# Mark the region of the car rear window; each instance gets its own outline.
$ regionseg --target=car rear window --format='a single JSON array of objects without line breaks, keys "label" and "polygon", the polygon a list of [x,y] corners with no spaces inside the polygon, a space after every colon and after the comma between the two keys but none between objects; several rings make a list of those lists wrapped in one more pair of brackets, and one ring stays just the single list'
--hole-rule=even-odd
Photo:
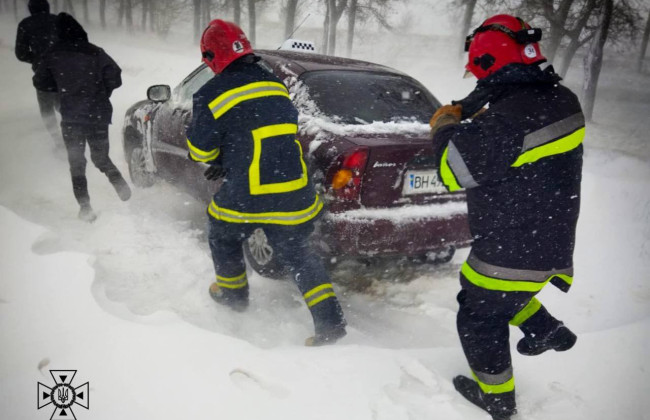
[{"label": "car rear window", "polygon": [[368,124],[378,121],[385,122],[406,120],[427,123],[438,105],[437,101],[423,86],[411,79],[397,75],[355,71],[327,70],[307,72],[302,75],[301,80],[308,89],[309,96],[316,104],[321,112],[339,122],[347,124]]}]

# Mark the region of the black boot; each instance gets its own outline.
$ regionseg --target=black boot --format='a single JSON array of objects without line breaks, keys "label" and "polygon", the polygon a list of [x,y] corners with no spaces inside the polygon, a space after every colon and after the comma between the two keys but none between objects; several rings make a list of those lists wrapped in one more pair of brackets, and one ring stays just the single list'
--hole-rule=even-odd
[{"label": "black boot", "polygon": [[110,181],[117,193],[119,197],[122,201],[126,201],[130,199],[131,195],[131,190],[129,186],[125,180],[119,172],[115,175],[108,176]]},{"label": "black boot", "polygon": [[548,350],[565,351],[573,347],[577,340],[577,336],[560,322],[557,326],[544,336],[528,334],[517,343],[517,351],[523,355],[538,355]]},{"label": "black boot", "polygon": [[89,203],[84,203],[80,205],[80,210],[78,216],[80,220],[91,223],[95,221],[97,217],[95,213]]},{"label": "black boot", "polygon": [[227,306],[237,312],[243,312],[248,308],[249,302],[249,295],[248,286],[240,289],[227,289],[221,288],[216,282],[211,284],[209,289],[209,293],[212,299],[219,304]]},{"label": "black boot", "polygon": [[477,382],[465,376],[460,375],[453,378],[453,383],[456,390],[466,399],[480,408],[486,411],[491,415],[493,420],[509,420],[511,416],[517,413],[515,399],[515,394],[514,390],[509,392],[494,394],[486,394],[480,388]]},{"label": "black boot", "polygon": [[315,330],[315,335],[306,339],[305,346],[319,346],[333,344],[346,335],[347,333],[345,328],[347,324],[344,318],[342,309],[336,297],[331,297],[310,308],[314,320]]}]

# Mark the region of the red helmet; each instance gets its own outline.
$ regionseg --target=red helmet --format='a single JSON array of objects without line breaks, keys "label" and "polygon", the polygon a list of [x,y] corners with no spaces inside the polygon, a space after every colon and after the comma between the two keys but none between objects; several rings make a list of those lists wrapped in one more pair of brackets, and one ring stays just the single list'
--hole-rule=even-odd
[{"label": "red helmet", "polygon": [[540,28],[532,28],[520,18],[504,14],[493,16],[482,23],[471,35],[467,36],[465,44],[465,51],[469,52],[468,62],[465,68],[479,79],[484,78],[510,63],[537,64],[543,63],[547,59],[542,55],[538,44],[542,34]]},{"label": "red helmet", "polygon": [[220,73],[231,63],[238,58],[248,54],[252,54],[253,50],[249,41],[240,27],[231,22],[215,19],[209,23],[208,27],[203,32],[200,44],[203,60],[216,74]]}]

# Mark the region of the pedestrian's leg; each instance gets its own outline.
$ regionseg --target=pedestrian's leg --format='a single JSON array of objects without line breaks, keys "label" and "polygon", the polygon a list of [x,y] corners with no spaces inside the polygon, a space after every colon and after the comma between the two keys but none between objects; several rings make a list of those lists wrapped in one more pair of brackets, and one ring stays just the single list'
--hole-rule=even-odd
[{"label": "pedestrian's leg", "polygon": [[36,90],[38,104],[41,116],[47,130],[54,141],[55,147],[59,148],[63,148],[64,144],[61,131],[56,117],[55,110],[58,106],[58,94],[55,92],[48,92]]},{"label": "pedestrian's leg", "polygon": [[346,334],[345,328],[346,324],[342,309],[334,291],[330,278],[320,259],[312,250],[308,240],[313,228],[313,223],[308,223],[296,226],[284,226],[276,225],[265,228],[269,241],[275,250],[279,262],[288,267],[312,315],[315,327],[315,336],[306,343],[309,345],[319,345],[333,343]]},{"label": "pedestrian's leg", "polygon": [[89,144],[91,155],[91,159],[96,167],[107,176],[122,201],[127,201],[131,195],[131,190],[123,177],[117,168],[111,160],[109,156],[109,146],[108,125],[98,125],[96,126],[89,126],[90,134]]},{"label": "pedestrian's leg", "polygon": [[[468,399],[483,408],[494,416],[501,416],[505,418],[515,413],[515,394],[514,379],[509,346],[509,321],[513,316],[531,298],[531,293],[494,291],[480,288],[467,281],[461,273],[462,290],[458,295],[459,309],[457,320],[457,327],[461,343],[476,383],[464,377],[459,377],[454,380],[455,387]],[[479,401],[472,400],[472,397],[479,397]]]},{"label": "pedestrian's leg", "polygon": [[228,306],[237,311],[243,311],[248,307],[249,287],[246,274],[242,243],[246,236],[247,226],[218,221],[209,216],[209,242],[217,280],[210,287],[210,295],[217,302]]},{"label": "pedestrian's leg", "polygon": [[572,332],[560,321],[553,317],[541,303],[534,296],[510,321],[511,325],[519,327],[525,335],[517,344],[517,349],[519,353],[526,355],[537,355],[551,349],[558,351],[564,351],[572,348],[577,339],[576,335]]},{"label": "pedestrian's leg", "polygon": [[85,142],[86,144],[85,132],[82,125],[74,124],[64,124],[62,126],[62,132],[67,152],[74,195],[80,206],[79,218],[86,221],[93,221],[96,217],[90,205],[90,201],[85,173],[86,162],[85,155]]}]

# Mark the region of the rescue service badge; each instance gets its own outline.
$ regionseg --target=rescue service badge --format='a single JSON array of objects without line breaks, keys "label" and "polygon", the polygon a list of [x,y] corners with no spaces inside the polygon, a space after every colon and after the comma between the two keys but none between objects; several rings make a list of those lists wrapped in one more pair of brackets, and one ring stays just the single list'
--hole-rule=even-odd
[{"label": "rescue service badge", "polygon": [[52,388],[38,381],[37,392],[37,406],[39,410],[51,404],[55,407],[50,420],[77,419],[71,407],[75,404],[89,410],[89,381],[77,387],[73,387],[72,382],[77,370],[50,370],[50,373],[54,380],[55,384]]},{"label": "rescue service badge", "polygon": [[233,51],[237,53],[241,53],[244,49],[244,47],[242,43],[239,41],[237,40],[233,42]]}]

